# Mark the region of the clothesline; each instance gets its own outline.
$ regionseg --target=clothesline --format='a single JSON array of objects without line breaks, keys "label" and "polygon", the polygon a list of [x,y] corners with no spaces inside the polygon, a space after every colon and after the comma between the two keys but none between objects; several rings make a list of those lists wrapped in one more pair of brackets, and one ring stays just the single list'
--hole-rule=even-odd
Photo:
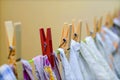
[{"label": "clothesline", "polygon": [[[40,30],[42,34],[39,34],[43,37],[41,37],[42,53],[44,55],[41,55],[37,56],[30,60],[25,60],[21,59],[19,62],[23,65],[19,65],[22,69],[16,68],[21,72],[17,72],[18,76],[15,77],[13,69],[15,69],[13,65],[11,69],[11,67],[7,65],[2,65],[4,66],[0,67],[0,80],[16,80],[16,78],[20,79],[21,80],[25,79],[28,80],[34,80],[32,68],[30,64],[28,63],[34,63],[36,76],[38,80],[119,80],[120,78],[120,70],[119,72],[120,64],[119,58],[120,60],[120,35],[118,35],[118,33],[120,34],[120,24],[119,24],[115,22],[113,23],[117,25],[115,25],[110,28],[107,28],[107,27],[103,25],[99,26],[100,31],[96,31],[92,33],[96,35],[90,35],[90,30],[88,33],[87,37],[83,40],[81,40],[81,34],[79,35],[78,33],[76,34],[73,29],[71,30],[70,30],[68,26],[67,30],[64,30],[65,28],[63,30],[63,34],[61,39],[63,43],[55,52],[52,52],[52,44],[50,45],[49,46],[49,41],[52,41],[50,37],[49,38],[48,33],[51,34],[50,29],[51,28],[47,29],[47,38],[44,39],[45,35],[44,34],[43,35],[44,31],[43,29]],[[59,63],[58,53],[60,55],[60,59],[62,66],[61,72],[60,74]],[[80,40],[78,41],[74,38],[75,37],[71,38],[71,35],[74,36],[80,37]],[[66,49],[69,50],[69,60],[67,57],[66,53]],[[9,72],[11,73],[9,75],[4,73],[4,71]],[[22,72],[24,74],[22,75],[18,75]],[[120,22],[120,18],[116,19]],[[65,24],[66,28],[69,24]],[[73,28],[74,24],[72,24],[72,28]],[[66,39],[67,37],[69,40],[69,41]],[[55,64],[52,66],[53,62]],[[42,44],[42,43],[46,43],[44,44]],[[65,44],[68,43],[68,45]],[[50,50],[51,48],[51,51],[48,51]],[[111,58],[112,56],[113,60]],[[73,32],[70,32],[72,31],[73,30]],[[77,35],[73,35],[74,34],[75,34]],[[116,32],[117,29],[117,33]],[[62,76],[61,74],[62,72]]]}]

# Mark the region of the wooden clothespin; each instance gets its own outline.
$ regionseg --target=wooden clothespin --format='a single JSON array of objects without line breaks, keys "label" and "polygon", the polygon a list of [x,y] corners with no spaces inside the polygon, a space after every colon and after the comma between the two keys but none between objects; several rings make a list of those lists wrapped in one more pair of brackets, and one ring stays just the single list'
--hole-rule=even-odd
[{"label": "wooden clothespin", "polygon": [[[14,27],[13,27],[13,24],[12,21],[7,21],[5,22],[5,27],[6,27],[7,35],[8,35],[9,49],[10,49],[10,51],[8,56],[8,62],[9,62],[9,64],[12,64],[14,68],[14,72],[17,78],[18,78],[18,80],[23,80],[23,70],[22,70],[22,63],[21,66],[20,65],[18,65],[18,68],[17,68],[17,64],[16,64],[16,57],[15,57],[15,52],[16,51],[14,47],[15,45],[13,46],[13,42],[15,42],[13,39],[14,36]],[[17,48],[17,53],[19,55],[21,54],[21,48],[20,48],[21,47],[20,45],[22,44],[20,42],[22,41],[20,40],[20,28],[17,27],[15,28],[15,32],[16,32],[16,43],[17,43],[16,49]],[[20,69],[20,71],[17,73],[17,69],[19,70]],[[19,73],[21,76],[19,77]],[[18,25],[15,25],[15,26],[18,26]],[[20,52],[20,53],[19,53]],[[18,57],[18,56],[17,56]],[[20,57],[20,56],[19,57]],[[21,72],[20,72],[21,71]],[[21,73],[21,74],[20,73]]]},{"label": "wooden clothespin", "polygon": [[69,60],[70,55],[69,57],[70,51],[71,41],[72,29],[72,24],[69,24],[69,31],[68,29],[69,33],[68,36],[69,34],[68,38],[68,42],[67,53],[66,55]]},{"label": "wooden clothespin", "polygon": [[111,14],[109,12],[106,16],[105,26],[108,28],[110,28],[111,27],[113,23]]},{"label": "wooden clothespin", "polygon": [[77,41],[81,41],[81,31],[82,25],[82,21],[79,21],[77,27],[76,27],[74,32],[74,36],[73,40]]},{"label": "wooden clothespin", "polygon": [[71,40],[72,30],[72,24],[69,25],[65,23],[62,31],[63,33],[62,32],[62,37],[61,38],[62,42],[61,42],[59,47],[64,49],[66,54],[67,58],[69,58],[69,53]]},{"label": "wooden clothespin", "polygon": [[44,30],[45,29],[41,28],[39,29],[41,42],[42,52],[43,55],[47,55],[53,69],[54,65],[54,57],[53,52],[52,41],[51,28],[47,28],[47,29],[46,35],[48,36],[45,36]]},{"label": "wooden clothespin", "polygon": [[71,39],[71,35],[72,29],[72,25],[70,23],[69,28],[69,36],[68,45],[68,49],[66,49],[70,51]]},{"label": "wooden clothespin", "polygon": [[68,24],[66,23],[65,22],[62,30],[62,34],[60,43],[59,48],[65,48],[65,47],[67,44],[68,30]]}]

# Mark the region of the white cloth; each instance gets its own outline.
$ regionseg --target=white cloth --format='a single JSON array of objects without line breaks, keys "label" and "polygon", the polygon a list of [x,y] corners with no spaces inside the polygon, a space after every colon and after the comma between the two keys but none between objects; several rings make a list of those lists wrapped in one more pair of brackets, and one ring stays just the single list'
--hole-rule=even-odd
[{"label": "white cloth", "polygon": [[92,54],[97,56],[95,57],[98,58],[98,63],[104,68],[107,73],[109,78],[111,79],[109,80],[118,80],[117,76],[116,76],[110,68],[109,66],[102,55],[101,54],[97,48],[94,41],[92,37],[87,37],[86,40],[86,42],[89,47],[90,49],[91,47]]},{"label": "white cloth", "polygon": [[[99,41],[102,45],[104,53],[105,58],[110,66],[112,63],[111,58],[110,60],[110,55],[112,55],[112,54],[115,50],[115,49],[112,42],[109,37],[109,36],[105,34],[106,35],[98,33],[96,35],[96,39],[99,40]],[[104,39],[103,40],[103,38],[104,38]],[[103,53],[102,52],[102,54],[103,54]]]},{"label": "white cloth", "polygon": [[110,38],[112,42],[117,42],[118,44],[120,40],[118,36],[113,32],[109,29],[107,27],[103,26],[102,28]]},{"label": "white cloth", "polygon": [[120,18],[116,18],[113,20],[114,24],[116,24],[118,26],[120,26]]},{"label": "white cloth", "polygon": [[117,79],[111,79],[109,75],[106,71],[104,67],[99,63],[99,59],[101,58],[99,58],[95,55],[94,54],[98,54],[96,53],[93,54],[92,47],[91,50],[88,45],[82,42],[81,44],[81,48],[80,48],[83,56],[87,62],[94,74],[96,79],[94,80],[119,80]]},{"label": "white cloth", "polygon": [[[80,43],[73,40],[71,40],[71,50],[75,53],[71,53],[77,57],[74,57],[73,60],[74,58],[73,62],[74,60],[75,62],[75,58],[77,58],[77,61],[79,65],[79,67],[82,73],[81,74],[83,75],[81,75],[83,78],[83,80],[95,80],[93,75],[92,72],[91,70],[90,72],[90,69],[88,65],[85,61],[81,54],[80,53],[79,49],[80,51]],[[75,67],[76,69],[76,65],[73,64]],[[71,57],[71,58],[73,57],[72,56],[70,53]],[[79,76],[80,76],[80,75],[78,72]],[[81,80],[80,78],[79,80]],[[71,59],[71,60],[72,60],[73,59]],[[72,66],[72,68],[73,68],[73,67]],[[77,80],[78,80],[78,79],[77,78]]]},{"label": "white cloth", "polygon": [[72,71],[71,67],[66,57],[63,49],[61,48],[57,49],[60,51],[60,56],[62,64],[62,80],[76,80],[75,76]]},{"label": "white cloth", "polygon": [[75,44],[75,41],[73,40],[71,40],[70,52],[69,57],[70,55],[69,60],[69,62],[75,75],[76,80],[84,80],[81,70],[81,66],[80,66],[78,61],[77,58],[77,51],[75,51],[81,47],[77,47],[80,45],[78,44],[79,45]]}]

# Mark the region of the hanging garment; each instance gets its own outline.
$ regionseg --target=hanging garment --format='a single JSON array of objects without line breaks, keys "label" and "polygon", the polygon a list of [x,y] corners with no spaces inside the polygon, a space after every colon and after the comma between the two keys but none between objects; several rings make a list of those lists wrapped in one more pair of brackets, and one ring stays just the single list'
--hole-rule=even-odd
[{"label": "hanging garment", "polygon": [[[74,46],[76,46],[74,43],[76,42],[73,40],[71,40],[70,52],[69,56],[70,56],[69,58],[69,62],[71,66],[75,76],[76,80],[84,80],[81,69],[81,65],[80,67],[77,59],[77,54]],[[76,48],[77,50],[77,47]],[[78,46],[78,48],[79,48],[79,47]]]},{"label": "hanging garment", "polygon": [[[100,33],[97,33],[96,36],[96,42],[98,46],[99,44],[98,48],[99,46],[99,50],[108,63],[109,65],[113,63],[112,62],[110,59],[110,57],[111,53],[110,55],[111,51],[110,53],[107,48],[108,46],[109,45],[105,44],[104,40],[102,39],[104,38],[102,38]],[[101,46],[100,47],[100,45],[101,45]]]},{"label": "hanging garment", "polygon": [[100,63],[101,67],[102,65],[104,69],[105,69],[109,76],[111,80],[117,80],[118,78],[117,77],[111,69],[106,61],[97,48],[94,41],[92,37],[87,37],[86,40],[86,44],[90,47],[92,52],[93,52],[93,56],[94,54],[98,59],[98,63]]},{"label": "hanging garment", "polygon": [[54,76],[53,72],[50,66],[45,66],[44,69],[48,77],[49,76],[50,77],[49,80],[57,80]]},{"label": "hanging garment", "polygon": [[47,77],[49,77],[49,80],[57,80],[55,75],[53,71],[50,63],[47,56],[44,56],[43,61],[44,61],[43,65],[44,63],[44,70]]},{"label": "hanging garment", "polygon": [[62,80],[59,70],[59,63],[56,53],[54,51],[54,67],[52,69],[56,76],[57,80]]},{"label": "hanging garment", "polygon": [[61,48],[57,49],[60,51],[60,57],[62,65],[62,80],[76,80],[75,76],[72,71],[72,69],[66,57],[63,49]]},{"label": "hanging garment", "polygon": [[109,29],[107,27],[103,26],[102,28],[105,32],[107,36],[108,35],[113,43],[115,43],[113,42],[119,43],[120,40],[118,36]]},{"label": "hanging garment", "polygon": [[[104,48],[104,46],[102,42],[102,39],[99,33],[96,33],[95,41],[97,48],[105,59],[108,60],[107,58],[106,51]],[[108,62],[108,61],[107,60],[107,62]]]},{"label": "hanging garment", "polygon": [[[81,48],[81,53],[85,59],[89,66],[93,72],[95,76],[96,79],[94,80],[115,80],[110,78],[110,77],[103,66],[99,63],[99,59],[101,59],[95,55],[94,56],[95,53],[93,54],[92,50],[91,52],[92,48],[89,48],[89,46],[83,42],[81,42],[81,46],[80,50]],[[114,79],[117,80],[119,79]],[[96,54],[97,54],[98,53],[96,53]]]},{"label": "hanging garment", "polygon": [[[71,58],[75,59],[73,60],[74,62],[76,58],[78,62],[78,65],[81,71],[81,75],[83,78],[83,80],[95,80],[93,75],[92,72],[91,70],[90,72],[90,69],[88,65],[85,61],[81,54],[80,53],[79,49],[80,51],[80,43],[77,42],[73,40],[71,40],[71,49],[73,53],[74,51],[74,54],[72,53],[75,57],[72,57],[71,53],[70,56],[71,54]],[[74,65],[75,67],[76,69],[76,65]],[[80,76],[80,75],[78,72],[79,76]],[[79,80],[78,78],[77,80]],[[72,66],[72,68],[73,68],[73,67]],[[80,78],[80,80],[81,80],[81,79]]]},{"label": "hanging garment", "polygon": [[[112,54],[113,55],[113,67],[114,67],[114,70],[119,78],[120,80],[120,70],[119,69],[120,68],[120,62],[119,59],[120,59],[120,42],[119,42],[119,38],[118,37],[119,34],[117,35],[115,33],[112,33],[112,31],[110,31],[110,29],[107,29],[107,28],[103,28],[108,33],[108,30],[110,35],[112,34],[112,36],[110,38],[112,40],[113,43],[117,43],[118,44],[118,47],[117,48],[115,48],[115,51]],[[114,44],[113,47],[114,47]],[[120,30],[118,29],[118,30]],[[111,34],[110,33],[111,32]],[[116,26],[117,27],[117,26]],[[117,31],[117,30],[116,30]],[[114,34],[114,35],[113,34]],[[113,39],[114,39],[114,40]]]},{"label": "hanging garment", "polygon": [[25,60],[21,60],[22,64],[23,64],[23,68],[24,80],[34,80],[34,77],[32,72],[32,68],[29,63],[29,62]]},{"label": "hanging garment", "polygon": [[[120,41],[119,43],[118,50],[117,51],[113,53],[113,62],[114,70],[117,75],[119,78],[120,80]],[[117,25],[113,25],[115,26],[111,27],[111,29],[115,34],[119,36],[120,39],[120,27]]]},{"label": "hanging garment", "polygon": [[6,64],[5,64],[1,66],[0,69],[0,80],[17,80],[10,66]]},{"label": "hanging garment", "polygon": [[56,78],[52,70],[52,75],[51,77],[50,74],[51,76],[51,72],[48,72],[46,71],[46,67],[50,68],[47,70],[49,70],[51,71],[52,69],[51,70],[50,69],[51,67],[50,63],[49,62],[48,58],[45,54],[45,56],[38,56],[33,59],[34,61],[36,71],[36,75],[38,79],[39,80],[53,80],[53,75],[54,76],[54,80],[56,80]]}]

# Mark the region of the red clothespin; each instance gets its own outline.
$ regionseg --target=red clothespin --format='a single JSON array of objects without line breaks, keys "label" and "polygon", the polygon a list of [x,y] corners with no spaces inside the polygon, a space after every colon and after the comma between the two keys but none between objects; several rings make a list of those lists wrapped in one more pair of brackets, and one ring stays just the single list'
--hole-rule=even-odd
[{"label": "red clothespin", "polygon": [[51,28],[47,28],[47,34],[46,32],[47,36],[45,37],[44,29],[42,28],[39,29],[40,33],[41,45],[42,49],[42,53],[43,55],[47,55],[50,62],[53,68],[54,66],[54,58],[53,53],[52,40],[51,32]]}]

